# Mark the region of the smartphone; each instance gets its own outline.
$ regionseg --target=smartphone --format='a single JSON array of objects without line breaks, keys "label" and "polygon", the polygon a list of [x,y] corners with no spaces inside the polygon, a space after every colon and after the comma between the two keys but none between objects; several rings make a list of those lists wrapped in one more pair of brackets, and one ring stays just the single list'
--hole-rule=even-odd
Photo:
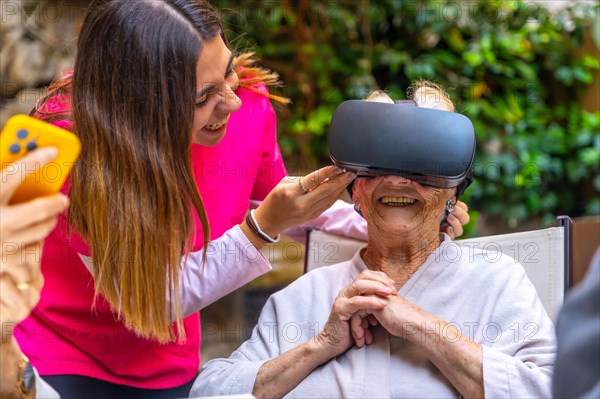
[{"label": "smartphone", "polygon": [[25,177],[9,201],[10,204],[22,203],[38,197],[50,195],[58,193],[65,182],[72,168],[80,153],[81,147],[80,140],[73,133],[27,115],[15,115],[8,120],[0,134],[0,168],[5,176],[11,173],[18,173],[14,163],[22,158],[28,153],[38,148],[49,147],[57,147],[58,155],[54,160]]}]

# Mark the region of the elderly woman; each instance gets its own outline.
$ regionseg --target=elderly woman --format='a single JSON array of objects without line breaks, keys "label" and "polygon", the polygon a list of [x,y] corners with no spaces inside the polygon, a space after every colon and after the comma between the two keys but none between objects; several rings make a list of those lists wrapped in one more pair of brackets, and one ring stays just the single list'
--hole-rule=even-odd
[{"label": "elderly woman", "polygon": [[[485,253],[473,248],[461,248],[439,232],[440,219],[456,200],[456,190],[427,187],[398,175],[356,179],[353,189],[353,200],[368,224],[368,244],[349,261],[310,272],[271,297],[265,306],[251,338],[227,359],[216,359],[209,362],[194,384],[192,396],[245,393],[251,392],[258,397],[408,397],[412,398],[471,397],[549,397],[555,350],[553,326],[523,269],[514,259],[504,257],[491,263]],[[438,88],[429,84],[423,84],[413,91],[413,99],[419,106],[454,111],[452,103]],[[373,100],[392,101],[380,92]]]}]

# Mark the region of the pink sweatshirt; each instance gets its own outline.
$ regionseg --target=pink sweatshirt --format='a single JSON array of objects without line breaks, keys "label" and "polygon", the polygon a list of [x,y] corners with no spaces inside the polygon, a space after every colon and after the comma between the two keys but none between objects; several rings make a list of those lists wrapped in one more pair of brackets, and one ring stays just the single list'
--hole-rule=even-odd
[{"label": "pink sweatshirt", "polygon": [[[184,320],[187,338],[186,343],[161,345],[156,342],[140,338],[126,328],[102,297],[97,301],[96,307],[92,310],[94,290],[93,278],[80,255],[90,256],[90,251],[86,243],[76,235],[68,237],[64,233],[66,224],[64,218],[46,240],[42,257],[42,270],[46,279],[40,302],[30,317],[14,329],[17,340],[41,375],[71,374],[89,376],[115,383],[150,389],[171,388],[188,382],[196,375],[199,365],[200,327],[198,310],[269,270],[271,266],[266,259],[256,252],[237,225],[242,221],[251,199],[261,200],[286,174],[277,142],[275,115],[269,99],[240,87],[237,93],[244,103],[239,111],[231,115],[226,136],[216,147],[195,146],[191,149],[196,181],[209,217],[213,242],[205,268],[201,264],[201,251],[191,255],[180,283],[183,291],[192,284],[194,293],[184,292],[183,300],[194,304],[193,314]],[[53,110],[66,109],[69,105],[69,98],[53,98],[47,106]],[[202,248],[202,232],[196,235],[196,252]],[[56,126],[71,128],[69,121],[55,121]]]}]

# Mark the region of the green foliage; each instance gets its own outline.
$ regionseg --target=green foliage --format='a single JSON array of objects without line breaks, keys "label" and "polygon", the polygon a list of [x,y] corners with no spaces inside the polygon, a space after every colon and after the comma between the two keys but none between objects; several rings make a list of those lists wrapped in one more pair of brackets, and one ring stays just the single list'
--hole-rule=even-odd
[{"label": "green foliage", "polygon": [[384,88],[395,98],[401,99],[412,81],[419,79],[433,80],[445,87],[461,112],[471,118],[476,128],[478,144],[475,168],[476,182],[468,192],[470,207],[492,216],[501,216],[512,228],[527,219],[540,217],[549,224],[557,214],[579,215],[600,213],[600,175],[600,114],[583,111],[578,102],[579,93],[590,84],[600,68],[600,59],[591,55],[576,55],[583,39],[584,29],[596,9],[568,8],[554,16],[543,7],[543,2],[505,1],[462,2],[433,0],[413,1],[384,0],[340,1],[263,1],[222,0],[213,2],[220,10],[234,47],[254,50],[266,65],[280,73],[285,86],[279,93],[292,98],[293,104],[279,114],[280,143],[286,157],[309,167],[328,162],[326,131],[333,109],[343,100],[361,98],[373,89]]}]

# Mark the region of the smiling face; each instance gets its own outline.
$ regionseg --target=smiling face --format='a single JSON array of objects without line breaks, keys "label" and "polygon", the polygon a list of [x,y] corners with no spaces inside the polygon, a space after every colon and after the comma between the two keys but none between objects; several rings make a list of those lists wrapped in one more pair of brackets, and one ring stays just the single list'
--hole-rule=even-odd
[{"label": "smiling face", "polygon": [[196,106],[194,114],[193,131],[192,139],[194,143],[209,146],[213,146],[219,143],[225,135],[230,113],[237,111],[241,106],[241,101],[234,92],[237,88],[239,83],[237,75],[232,67],[233,55],[219,35],[204,42],[197,65]]},{"label": "smiling face", "polygon": [[372,178],[360,178],[356,180],[353,189],[353,200],[359,200],[361,211],[369,226],[369,232],[377,234],[379,239],[383,239],[387,236],[392,237],[408,234],[415,234],[419,237],[437,236],[440,222],[447,200],[454,197],[454,189],[437,189],[423,186],[418,183],[399,176],[388,175]]},{"label": "smiling face", "polygon": [[[379,242],[390,238],[397,241],[399,235],[410,234],[416,242],[422,242],[428,237],[434,238],[438,236],[440,222],[444,214],[446,203],[450,198],[455,202],[455,189],[438,189],[425,186],[400,176],[390,175],[371,178],[359,178],[354,181],[352,200],[359,202],[361,211],[369,226],[369,234],[373,233]],[[432,84],[418,84],[411,97],[419,107],[432,108],[453,112],[455,107],[442,89]],[[371,101],[394,103],[385,92],[373,92],[366,100]]]}]

